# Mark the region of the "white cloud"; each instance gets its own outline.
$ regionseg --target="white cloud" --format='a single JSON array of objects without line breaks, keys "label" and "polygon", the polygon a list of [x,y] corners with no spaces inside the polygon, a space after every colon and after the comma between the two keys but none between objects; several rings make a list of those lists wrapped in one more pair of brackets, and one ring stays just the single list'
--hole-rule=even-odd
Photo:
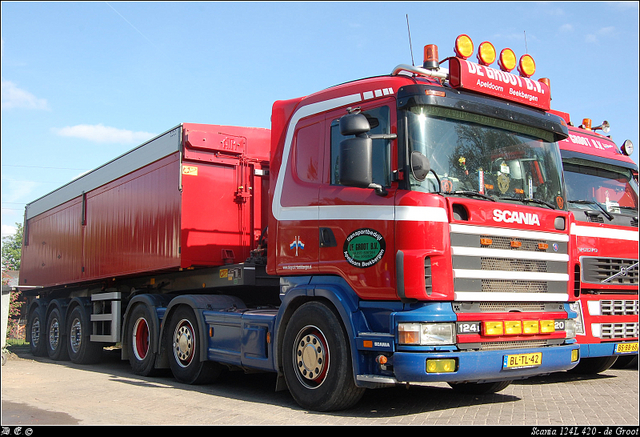
[{"label": "white cloud", "polygon": [[60,136],[79,138],[100,143],[133,143],[145,141],[155,136],[153,133],[138,131],[138,132],[106,126],[101,124],[93,125],[79,124],[81,125],[69,126],[62,128],[52,128],[53,132]]},{"label": "white cloud", "polygon": [[570,32],[574,30],[574,29],[573,25],[569,24],[562,24],[564,25],[560,26],[560,31],[563,32]]},{"label": "white cloud", "polygon": [[18,229],[14,226],[6,225],[2,224],[1,227],[1,236],[3,237],[13,235],[17,230]]},{"label": "white cloud", "polygon": [[614,34],[616,30],[614,26],[607,26],[609,27],[604,27],[599,29],[593,34],[587,34],[585,38],[586,42],[593,43],[595,43],[599,41],[599,37],[604,37],[609,36]]},{"label": "white cloud", "polygon": [[2,77],[1,82],[1,109],[19,108],[30,109],[49,110],[47,100],[38,98],[29,92],[18,87],[15,83],[6,80]]}]

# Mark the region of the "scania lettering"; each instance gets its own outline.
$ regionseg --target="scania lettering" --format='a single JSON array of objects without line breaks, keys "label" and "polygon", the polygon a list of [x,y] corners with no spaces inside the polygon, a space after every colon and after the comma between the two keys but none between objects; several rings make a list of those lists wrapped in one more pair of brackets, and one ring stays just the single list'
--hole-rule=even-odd
[{"label": "scania lettering", "polygon": [[484,67],[457,56],[448,59],[449,68],[440,67],[436,47],[430,44],[423,67],[400,65],[386,75],[351,81],[307,96],[273,103],[270,130],[184,123],[27,205],[20,283],[30,288],[28,333],[33,353],[83,363],[98,360],[104,345],[122,343],[122,356],[137,374],[148,376],[168,368],[179,382],[193,384],[210,382],[227,370],[275,372],[277,390],[287,390],[303,408],[322,411],[349,408],[359,401],[365,389],[437,381],[449,383],[455,390],[479,393],[500,391],[513,380],[573,368],[579,361],[570,279],[570,238],[558,142],[568,136],[563,118],[548,113],[548,85],[531,80],[533,60],[524,54],[519,78],[506,70],[483,79],[530,93],[539,92],[536,103],[497,89],[478,88],[464,65],[487,71]]},{"label": "scania lettering", "polygon": [[[579,314],[576,339],[580,345],[581,361],[571,372],[590,373],[603,372],[613,365],[623,367],[638,359],[638,187],[633,175],[638,173],[637,166],[630,157],[633,145],[627,140],[620,149],[609,137],[596,132],[602,131],[607,134],[611,126],[606,122],[592,129],[590,119],[584,119],[580,127],[569,126],[569,138],[559,142],[563,161],[568,207],[572,214],[571,237],[573,241],[574,295],[579,297],[579,301],[573,304]],[[552,111],[565,118],[566,123],[571,124],[569,114]]]}]

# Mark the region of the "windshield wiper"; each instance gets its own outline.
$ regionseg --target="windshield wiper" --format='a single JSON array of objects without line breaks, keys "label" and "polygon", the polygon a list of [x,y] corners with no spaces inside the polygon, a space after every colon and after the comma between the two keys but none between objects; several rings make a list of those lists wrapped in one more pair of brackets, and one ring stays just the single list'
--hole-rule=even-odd
[{"label": "windshield wiper", "polygon": [[447,192],[444,194],[451,195],[451,194],[458,195],[462,195],[470,197],[480,197],[494,202],[497,201],[493,198],[480,192],[468,190],[456,190],[458,191]]},{"label": "windshield wiper", "polygon": [[547,206],[550,208],[555,210],[556,208],[554,205],[549,202],[543,200],[527,197],[529,198],[521,197],[512,197],[507,196],[503,197],[500,197],[501,200],[509,200],[520,201],[526,203],[535,203]]},{"label": "windshield wiper", "polygon": [[609,221],[613,220],[615,218],[604,208],[603,208],[601,204],[595,201],[589,200],[568,200],[569,203],[583,204],[590,205],[596,205],[598,208]]}]

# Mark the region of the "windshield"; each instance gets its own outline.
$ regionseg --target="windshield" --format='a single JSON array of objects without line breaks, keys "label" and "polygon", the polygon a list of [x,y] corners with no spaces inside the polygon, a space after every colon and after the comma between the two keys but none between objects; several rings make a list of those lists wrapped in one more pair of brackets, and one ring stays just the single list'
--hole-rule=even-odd
[{"label": "windshield", "polygon": [[536,128],[475,114],[444,108],[428,106],[413,106],[407,110],[409,153],[420,152],[428,158],[432,170],[424,181],[420,182],[411,176],[411,190],[427,192],[440,192],[446,195],[467,196],[497,201],[518,202],[557,209],[566,209],[564,198],[561,161],[558,148],[550,133]]},{"label": "windshield", "polygon": [[637,216],[638,204],[638,187],[630,169],[605,163],[595,162],[579,158],[563,158],[567,196],[567,200],[573,204],[585,204],[585,202],[594,202],[604,208],[610,213],[617,213]]}]

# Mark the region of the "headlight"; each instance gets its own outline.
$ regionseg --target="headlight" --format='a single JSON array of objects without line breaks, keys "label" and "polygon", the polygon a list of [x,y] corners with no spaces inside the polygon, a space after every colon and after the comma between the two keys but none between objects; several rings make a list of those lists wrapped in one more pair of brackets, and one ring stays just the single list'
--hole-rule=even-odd
[{"label": "headlight", "polygon": [[450,323],[398,323],[398,340],[399,344],[412,345],[442,345],[455,343],[454,324]]},{"label": "headlight", "polygon": [[570,306],[571,310],[577,313],[577,316],[575,320],[575,328],[576,334],[584,335],[584,328],[582,319],[581,304],[579,301],[578,302],[574,302],[570,303]]},{"label": "headlight", "polygon": [[565,321],[565,326],[566,338],[575,338],[576,334],[576,319],[569,319]]}]

